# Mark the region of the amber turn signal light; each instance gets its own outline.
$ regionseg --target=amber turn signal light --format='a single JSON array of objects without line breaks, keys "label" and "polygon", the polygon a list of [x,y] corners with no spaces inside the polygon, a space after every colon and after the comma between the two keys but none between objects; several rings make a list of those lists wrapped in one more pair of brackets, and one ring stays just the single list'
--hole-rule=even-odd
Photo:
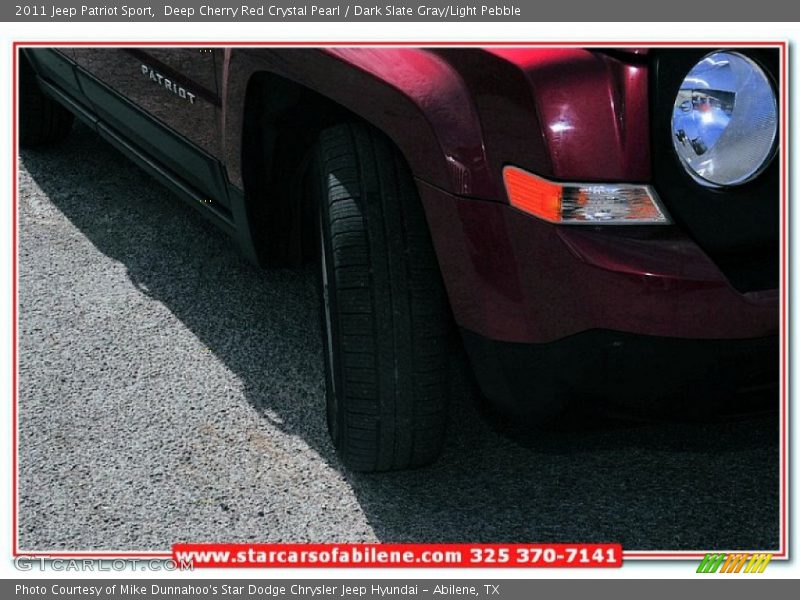
[{"label": "amber turn signal light", "polygon": [[513,166],[506,166],[503,171],[503,177],[510,204],[516,208],[551,223],[572,224],[669,224],[670,220],[661,206],[654,190],[648,185],[608,183],[569,183],[553,182]]}]

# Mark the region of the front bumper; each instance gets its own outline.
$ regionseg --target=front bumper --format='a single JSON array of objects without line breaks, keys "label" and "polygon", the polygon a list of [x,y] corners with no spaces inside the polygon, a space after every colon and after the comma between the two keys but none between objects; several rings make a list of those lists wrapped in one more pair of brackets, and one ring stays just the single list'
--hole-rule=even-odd
[{"label": "front bumper", "polygon": [[471,361],[485,395],[501,404],[524,403],[534,388],[551,387],[548,393],[536,394],[538,403],[559,402],[558,396],[588,387],[604,395],[618,396],[628,391],[645,399],[657,394],[674,396],[709,381],[721,389],[762,385],[770,379],[777,381],[778,361],[779,291],[738,293],[700,247],[677,228],[669,226],[599,228],[558,226],[540,221],[505,204],[458,197],[418,181],[436,252],[456,322],[462,330]]},{"label": "front bumper", "polygon": [[732,287],[719,269],[692,240],[674,226],[617,227],[559,226],[543,222],[506,204],[454,196],[437,188],[418,182],[437,256],[456,322],[463,328],[492,340],[521,343],[546,343],[592,329],[604,329],[653,336],[698,339],[740,339],[764,337],[778,334],[779,290],[741,293]]}]

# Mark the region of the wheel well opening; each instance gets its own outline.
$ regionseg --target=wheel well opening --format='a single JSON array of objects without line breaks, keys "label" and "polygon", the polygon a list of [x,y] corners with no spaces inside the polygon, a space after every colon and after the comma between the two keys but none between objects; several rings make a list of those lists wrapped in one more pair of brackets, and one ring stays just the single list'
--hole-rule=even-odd
[{"label": "wheel well opening", "polygon": [[272,266],[297,266],[313,257],[314,252],[312,208],[304,195],[304,177],[314,145],[320,132],[326,128],[341,123],[361,120],[357,116],[335,102],[300,84],[271,73],[255,73],[247,85],[243,124],[242,153],[242,173],[250,231],[260,264]]}]

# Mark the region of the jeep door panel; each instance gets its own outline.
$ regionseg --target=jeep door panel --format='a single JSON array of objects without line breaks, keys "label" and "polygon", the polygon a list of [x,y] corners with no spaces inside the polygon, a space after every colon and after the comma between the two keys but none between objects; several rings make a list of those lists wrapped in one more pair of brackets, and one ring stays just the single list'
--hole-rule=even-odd
[{"label": "jeep door panel", "polygon": [[[193,48],[158,49],[90,48],[78,47],[73,50],[78,67],[77,78],[86,97],[99,118],[126,139],[143,150],[175,174],[189,182],[208,202],[228,209],[227,178],[218,158],[221,154],[219,128],[219,98],[217,94],[213,53]],[[174,90],[185,92],[179,95]]]}]

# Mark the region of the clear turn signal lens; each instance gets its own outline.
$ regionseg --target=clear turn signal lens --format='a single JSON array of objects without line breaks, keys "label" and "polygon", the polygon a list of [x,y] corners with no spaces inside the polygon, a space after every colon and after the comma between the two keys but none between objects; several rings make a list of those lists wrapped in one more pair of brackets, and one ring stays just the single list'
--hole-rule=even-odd
[{"label": "clear turn signal lens", "polygon": [[569,183],[553,182],[515,167],[507,166],[503,172],[505,186],[511,205],[548,222],[566,224],[669,224],[670,220],[660,205],[656,193],[650,186],[633,184]]}]

